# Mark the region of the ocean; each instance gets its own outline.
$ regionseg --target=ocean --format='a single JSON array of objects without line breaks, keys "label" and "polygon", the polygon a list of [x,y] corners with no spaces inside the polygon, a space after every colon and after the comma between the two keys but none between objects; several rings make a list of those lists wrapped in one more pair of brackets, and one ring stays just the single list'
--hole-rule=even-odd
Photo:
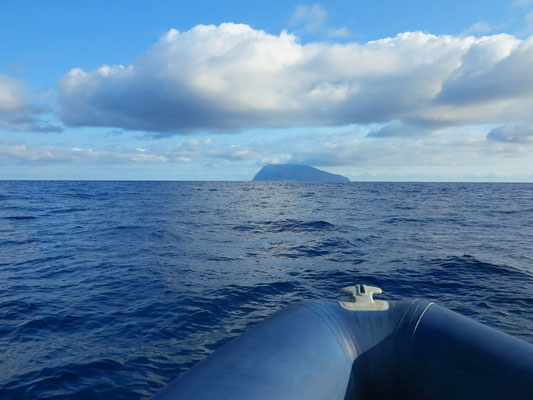
[{"label": "ocean", "polygon": [[425,298],[533,343],[533,184],[433,183],[356,183],[216,182],[0,181],[0,399],[91,399],[95,398],[146,399],[168,382],[237,335],[288,304],[307,299],[340,299],[339,289],[359,282],[382,287],[384,299]]}]

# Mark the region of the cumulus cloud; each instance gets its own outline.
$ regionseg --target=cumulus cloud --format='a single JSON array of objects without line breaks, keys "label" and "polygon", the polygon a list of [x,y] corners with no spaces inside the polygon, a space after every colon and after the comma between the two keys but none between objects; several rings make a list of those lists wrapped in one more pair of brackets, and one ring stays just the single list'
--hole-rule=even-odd
[{"label": "cumulus cloud", "polygon": [[427,133],[435,133],[435,125],[442,128],[467,124],[504,123],[517,120],[532,121],[533,115],[530,111],[533,101],[533,38],[522,40],[504,34],[480,37],[437,36],[419,32],[402,33],[396,36],[366,43],[300,43],[297,37],[284,31],[277,36],[240,24],[226,23],[219,26],[198,26],[186,32],[171,30],[130,66],[103,66],[93,71],[73,69],[61,79],[59,101],[61,119],[70,126],[103,126],[122,129],[155,132],[163,135],[184,134],[202,130],[228,132],[251,128],[309,126],[337,126],[395,121],[430,128]]},{"label": "cumulus cloud", "polygon": [[494,36],[482,38],[469,48],[468,52],[462,57],[462,63],[443,83],[442,89],[438,96],[438,100],[444,103],[457,105],[478,103],[482,104],[513,101],[530,101],[533,96],[533,37],[523,42],[507,35]]},{"label": "cumulus cloud", "polygon": [[5,111],[9,110],[13,110],[19,108],[23,105],[23,101],[21,97],[22,87],[21,83],[14,79],[4,74],[0,74],[0,109]]},{"label": "cumulus cloud", "polygon": [[43,115],[51,112],[50,107],[36,104],[33,104],[28,100],[30,96],[26,87],[19,81],[0,72],[0,128],[15,131],[38,132],[60,132],[62,128],[43,119]]}]

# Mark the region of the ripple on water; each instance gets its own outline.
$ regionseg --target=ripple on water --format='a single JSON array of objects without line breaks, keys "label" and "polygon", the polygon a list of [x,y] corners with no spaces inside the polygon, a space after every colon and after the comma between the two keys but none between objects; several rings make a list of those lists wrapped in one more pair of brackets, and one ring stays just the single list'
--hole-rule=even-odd
[{"label": "ripple on water", "polygon": [[338,299],[340,287],[360,282],[382,287],[386,299],[427,298],[533,343],[533,296],[533,230],[533,185],[358,183],[335,185],[257,182],[0,182],[0,295],[0,395],[0,399],[49,398],[88,398],[145,399],[173,378],[234,337],[286,305],[308,299]]}]

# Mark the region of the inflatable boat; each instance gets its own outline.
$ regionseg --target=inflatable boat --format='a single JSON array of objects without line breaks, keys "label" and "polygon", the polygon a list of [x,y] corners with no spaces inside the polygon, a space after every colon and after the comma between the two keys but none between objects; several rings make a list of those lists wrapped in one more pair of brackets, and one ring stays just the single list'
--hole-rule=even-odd
[{"label": "inflatable boat", "polygon": [[184,399],[237,400],[268,400],[303,399],[307,400],[390,399],[524,399],[533,400],[533,345],[467,318],[433,303],[421,300],[390,302],[374,299],[372,295],[382,293],[378,287],[359,285],[342,289],[351,300],[337,302],[315,301],[291,306],[274,314],[239,337],[231,341],[175,380],[154,396],[155,400]]}]

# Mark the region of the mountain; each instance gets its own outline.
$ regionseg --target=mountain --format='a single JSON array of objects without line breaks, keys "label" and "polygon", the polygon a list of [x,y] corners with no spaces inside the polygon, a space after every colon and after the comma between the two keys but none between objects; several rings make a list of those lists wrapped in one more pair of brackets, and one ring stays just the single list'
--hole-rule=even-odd
[{"label": "mountain", "polygon": [[286,164],[270,164],[265,166],[254,176],[253,181],[288,181],[311,182],[350,182],[349,179],[341,175],[333,174],[320,170],[316,168],[304,165]]}]

